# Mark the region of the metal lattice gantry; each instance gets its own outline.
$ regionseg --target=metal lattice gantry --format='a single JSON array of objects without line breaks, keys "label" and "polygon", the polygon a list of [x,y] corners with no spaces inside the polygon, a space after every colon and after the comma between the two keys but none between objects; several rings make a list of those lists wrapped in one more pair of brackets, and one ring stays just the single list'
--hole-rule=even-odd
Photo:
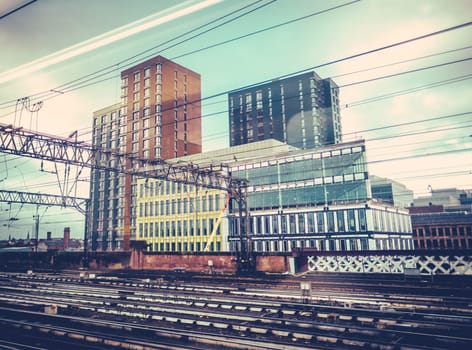
[{"label": "metal lattice gantry", "polygon": [[71,207],[76,209],[83,214],[85,214],[86,206],[89,199],[87,198],[73,197],[48,194],[14,191],[4,190],[0,190],[0,202],[43,205],[48,206]]},{"label": "metal lattice gantry", "polygon": [[227,191],[231,198],[237,202],[239,208],[240,226],[240,260],[247,264],[249,249],[247,230],[248,219],[247,202],[247,180],[232,178],[227,166],[223,165],[203,167],[190,163],[183,163],[158,160],[154,161],[137,158],[130,154],[121,153],[116,149],[108,149],[98,148],[73,138],[65,138],[32,131],[10,125],[0,123],[0,152],[25,157],[102,170],[107,170],[144,178],[152,178],[188,184],[196,186]]},{"label": "metal lattice gantry", "polygon": [[145,178],[153,178],[184,183],[214,189],[226,190],[234,197],[241,193],[241,188],[247,188],[247,181],[243,179],[236,179],[229,175],[226,167],[222,165],[215,167],[211,166],[203,168],[191,163],[172,163],[161,160],[155,161],[137,158],[131,155],[119,152],[115,149],[109,149],[95,148],[91,145],[80,141],[35,132],[0,123],[0,152],[26,157],[97,169],[113,171]]}]

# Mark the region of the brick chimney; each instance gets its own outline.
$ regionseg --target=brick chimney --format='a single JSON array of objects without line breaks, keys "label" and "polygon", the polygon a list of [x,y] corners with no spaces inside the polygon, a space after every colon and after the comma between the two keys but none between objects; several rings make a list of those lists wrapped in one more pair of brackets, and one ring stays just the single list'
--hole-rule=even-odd
[{"label": "brick chimney", "polygon": [[70,227],[65,227],[64,230],[63,244],[63,248],[65,249],[69,248],[70,238]]}]

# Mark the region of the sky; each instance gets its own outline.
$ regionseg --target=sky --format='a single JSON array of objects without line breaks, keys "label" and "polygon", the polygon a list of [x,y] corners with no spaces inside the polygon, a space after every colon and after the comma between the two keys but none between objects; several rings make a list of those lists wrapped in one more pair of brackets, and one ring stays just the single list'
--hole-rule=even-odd
[{"label": "sky", "polygon": [[[38,0],[0,19],[0,122],[65,138],[77,129],[79,140],[89,142],[93,112],[120,101],[120,72],[130,66],[159,54],[199,73],[202,81],[203,151],[229,147],[227,91],[313,68],[323,78],[331,78],[340,86],[341,122],[345,141],[365,138],[369,173],[399,181],[413,191],[416,197],[429,195],[430,189],[449,188],[472,189],[472,120],[471,116],[472,76],[472,28],[469,24],[471,0],[363,0],[359,1],[261,0],[190,0],[186,1],[164,0],[86,0],[80,1]],[[55,194],[67,193],[80,197],[88,197],[88,170],[0,154],[0,189]],[[50,230],[55,238],[61,236],[65,226],[71,227],[71,236],[83,237],[84,217],[74,209],[0,203],[0,239],[33,235],[33,215],[40,215],[40,239]],[[64,173],[72,180],[78,174],[79,180],[76,188],[67,183]],[[421,36],[425,38],[386,48],[384,47]],[[435,36],[429,34],[456,27]],[[20,5],[29,1],[9,0]],[[27,97],[29,104],[17,101]]]}]

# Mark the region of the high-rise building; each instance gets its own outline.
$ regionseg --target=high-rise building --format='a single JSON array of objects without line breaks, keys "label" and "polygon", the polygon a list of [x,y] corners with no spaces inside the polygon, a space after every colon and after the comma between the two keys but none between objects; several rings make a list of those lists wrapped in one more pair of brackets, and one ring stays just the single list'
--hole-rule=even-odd
[{"label": "high-rise building", "polygon": [[[94,113],[94,146],[110,148],[134,158],[157,161],[199,153],[202,148],[201,125],[201,82],[200,75],[161,56],[157,56],[121,72],[121,102],[118,113],[116,104],[109,110],[102,110]],[[93,170],[92,175],[91,195],[92,201],[91,249],[104,250],[128,250],[131,237],[135,237],[136,221],[136,179],[130,175],[117,175],[105,170]]]},{"label": "high-rise building", "polygon": [[[88,226],[89,248],[92,250],[114,250],[121,249],[123,245],[123,223],[124,201],[123,197],[124,179],[124,174],[100,169],[92,169],[91,173],[90,196],[91,201],[90,208],[90,215]],[[112,150],[120,149],[121,132],[126,136],[126,127],[122,128],[120,124],[121,123],[120,114],[121,104],[118,103],[94,112],[93,120],[92,143],[95,148]],[[121,152],[124,153],[124,146],[121,146]]]},{"label": "high-rise building", "polygon": [[230,145],[234,146],[272,138],[301,149],[307,149],[342,142],[342,138],[338,92],[338,88],[332,79],[322,79],[314,72],[310,72],[235,91],[229,92]]}]

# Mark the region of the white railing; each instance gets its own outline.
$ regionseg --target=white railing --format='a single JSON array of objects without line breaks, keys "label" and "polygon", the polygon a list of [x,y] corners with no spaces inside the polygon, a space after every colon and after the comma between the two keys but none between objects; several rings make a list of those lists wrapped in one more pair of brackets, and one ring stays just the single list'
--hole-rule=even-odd
[{"label": "white railing", "polygon": [[409,273],[412,269],[416,269],[421,275],[442,274],[472,274],[472,257],[470,256],[403,256],[376,255],[368,256],[343,256],[307,256],[308,271],[317,272],[338,272],[361,273]]}]

